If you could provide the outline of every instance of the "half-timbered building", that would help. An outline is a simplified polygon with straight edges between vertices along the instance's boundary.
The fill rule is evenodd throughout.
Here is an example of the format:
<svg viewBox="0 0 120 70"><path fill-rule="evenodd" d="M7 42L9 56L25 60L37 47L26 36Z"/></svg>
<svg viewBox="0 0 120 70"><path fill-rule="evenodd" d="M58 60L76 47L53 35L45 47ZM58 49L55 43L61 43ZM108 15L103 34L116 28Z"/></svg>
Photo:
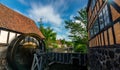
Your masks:
<svg viewBox="0 0 120 70"><path fill-rule="evenodd" d="M29 33L38 35L42 40L44 37L40 31L35 24L35 22L31 19L11 9L7 7L2 4L0 4L0 70L2 70L1 66L2 67L5 67L3 66L5 61L6 61L6 52L8 51L6 51L9 46L14 39L19 36L23 34L27 34ZM32 38L28 36L28 37L25 38L24 41L26 40L29 41L29 44L31 43L30 41L34 41L37 39L33 38ZM27 42L25 43L24 44L24 45L28 44L28 42ZM35 45L33 42L32 43L32 45ZM10 53L9 51L8 53Z"/></svg>
<svg viewBox="0 0 120 70"><path fill-rule="evenodd" d="M120 0L89 0L87 11L88 15L88 27L87 25L89 40L89 47L98 47L113 46L117 46L119 45L120 47Z"/></svg>
<svg viewBox="0 0 120 70"><path fill-rule="evenodd" d="M120 0L88 0L87 13L88 22L87 26L89 42L89 54L88 52L89 56L88 58L89 60L90 70L118 70L120 69L119 65L120 63L119 61L120 57L119 53L120 55Z"/></svg>

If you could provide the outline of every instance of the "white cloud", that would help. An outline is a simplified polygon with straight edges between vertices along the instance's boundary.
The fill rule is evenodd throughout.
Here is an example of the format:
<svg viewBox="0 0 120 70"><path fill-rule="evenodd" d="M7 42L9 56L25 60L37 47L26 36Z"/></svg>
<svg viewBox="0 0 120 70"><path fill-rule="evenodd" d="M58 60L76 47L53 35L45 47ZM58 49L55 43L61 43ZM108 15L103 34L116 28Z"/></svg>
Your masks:
<svg viewBox="0 0 120 70"><path fill-rule="evenodd" d="M66 37L62 35L57 35L57 39L64 39Z"/></svg>
<svg viewBox="0 0 120 70"><path fill-rule="evenodd" d="M62 20L59 14L55 12L54 8L50 5L46 6L41 6L34 4L32 4L32 8L28 10L29 16L37 22L38 22L40 18L45 18L46 20L47 21L51 23L52 24L56 25L60 25L62 22ZM44 22L44 21L43 20L43 22Z"/></svg>
<svg viewBox="0 0 120 70"><path fill-rule="evenodd" d="M19 12L21 11L15 10L16 11L27 16L28 17L29 17L35 21L37 22L40 21L40 18L44 18L42 20L42 22L44 22L46 26L44 27L50 26L54 31L55 32L57 33L57 39L62 39L64 38L69 41L70 39L69 40L68 35L70 35L69 31L65 30L64 25L65 24L61 24L64 22L62 18L60 18L66 15L69 19L69 15L67 12L67 14L65 13L64 15L64 11L65 12L70 8L68 7L72 7L68 4L77 3L81 2L78 0L79 1L69 0L71 1L67 0L45 0L45 1L43 0L43 1L43 2L47 2L45 3L43 3L42 4L42 0L19 0L18 1L25 6L29 6L29 9L27 9L27 12L23 13ZM72 14L70 17L70 19L74 19L73 18L75 14ZM80 21L75 21L78 22Z"/></svg>
<svg viewBox="0 0 120 70"><path fill-rule="evenodd" d="M79 20L75 20L76 23L80 23L83 28L85 28L85 24Z"/></svg>
<svg viewBox="0 0 120 70"><path fill-rule="evenodd" d="M75 20L76 23L81 23L81 21L79 20Z"/></svg>
<svg viewBox="0 0 120 70"><path fill-rule="evenodd" d="M65 39L67 41L72 41L65 35L57 35L57 40L61 39Z"/></svg>
<svg viewBox="0 0 120 70"><path fill-rule="evenodd" d="M61 30L64 28L63 23L62 25L63 20L60 16L60 13L56 13L58 12L57 9L56 10L54 6L50 4L51 5L44 5L35 3L31 3L31 9L28 10L28 16L37 22L41 19L39 18L43 18L43 20L41 20L45 23L48 23L49 22L51 26L50 26L54 31L55 32L57 33L57 39L65 39L69 41L69 39L68 39L66 34L62 35L63 32L61 32L65 30ZM62 1L60 5L59 3L59 6L63 4L63 3ZM56 5L58 5L57 2Z"/></svg>

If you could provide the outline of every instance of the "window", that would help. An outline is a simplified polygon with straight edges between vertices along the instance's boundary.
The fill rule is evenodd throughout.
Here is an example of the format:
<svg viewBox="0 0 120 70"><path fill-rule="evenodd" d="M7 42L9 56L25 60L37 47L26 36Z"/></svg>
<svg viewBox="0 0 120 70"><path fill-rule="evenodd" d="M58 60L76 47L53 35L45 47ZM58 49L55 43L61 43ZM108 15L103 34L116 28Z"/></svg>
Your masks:
<svg viewBox="0 0 120 70"><path fill-rule="evenodd" d="M108 11L107 4L104 9L103 7L104 18L105 22L105 26L109 25L110 21Z"/></svg>
<svg viewBox="0 0 120 70"><path fill-rule="evenodd" d="M94 24L94 34L97 34L99 32L99 28L98 21L97 19Z"/></svg>
<svg viewBox="0 0 120 70"><path fill-rule="evenodd" d="M103 16L102 11L99 16L99 21L100 25L100 29L101 31L104 27L104 25Z"/></svg>
<svg viewBox="0 0 120 70"><path fill-rule="evenodd" d="M90 30L90 37L92 37L98 33L100 31L104 29L104 27L108 26L109 24L110 26L110 21L108 8L107 5L103 8L103 11L102 9L97 19L93 24L92 28ZM92 16L93 16L93 15L92 14ZM99 23L99 24L98 25L98 23ZM99 27L100 27L100 28L99 29Z"/></svg>
<svg viewBox="0 0 120 70"><path fill-rule="evenodd" d="M107 5L106 5L101 12L99 16L100 29L101 30L105 27L109 25L110 24L110 20L109 16L108 12L109 14L108 10Z"/></svg>
<svg viewBox="0 0 120 70"><path fill-rule="evenodd" d="M94 33L93 28L91 28L90 31L90 37L93 37Z"/></svg>

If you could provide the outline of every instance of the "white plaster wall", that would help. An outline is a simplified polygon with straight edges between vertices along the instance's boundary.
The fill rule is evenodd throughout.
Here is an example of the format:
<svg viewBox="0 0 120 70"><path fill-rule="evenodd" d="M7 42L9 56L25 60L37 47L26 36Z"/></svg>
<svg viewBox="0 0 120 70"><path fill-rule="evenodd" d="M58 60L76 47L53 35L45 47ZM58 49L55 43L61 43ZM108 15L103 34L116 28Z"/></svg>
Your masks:
<svg viewBox="0 0 120 70"><path fill-rule="evenodd" d="M17 36L20 36L20 34L17 34Z"/></svg>
<svg viewBox="0 0 120 70"><path fill-rule="evenodd" d="M9 39L9 43L8 41L9 45L14 38L15 40L15 34L17 33L10 32Z"/></svg>
<svg viewBox="0 0 120 70"><path fill-rule="evenodd" d="M6 31L1 30L0 37L0 43L7 43L7 38L8 32Z"/></svg>

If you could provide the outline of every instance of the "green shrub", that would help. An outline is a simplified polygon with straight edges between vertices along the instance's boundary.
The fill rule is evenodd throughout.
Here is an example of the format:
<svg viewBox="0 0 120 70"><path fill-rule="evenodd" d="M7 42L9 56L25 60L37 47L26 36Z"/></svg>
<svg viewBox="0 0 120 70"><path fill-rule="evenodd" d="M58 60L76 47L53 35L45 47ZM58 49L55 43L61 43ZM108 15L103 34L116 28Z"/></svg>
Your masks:
<svg viewBox="0 0 120 70"><path fill-rule="evenodd" d="M87 53L87 48L85 44L79 44L75 46L74 49L75 52Z"/></svg>

